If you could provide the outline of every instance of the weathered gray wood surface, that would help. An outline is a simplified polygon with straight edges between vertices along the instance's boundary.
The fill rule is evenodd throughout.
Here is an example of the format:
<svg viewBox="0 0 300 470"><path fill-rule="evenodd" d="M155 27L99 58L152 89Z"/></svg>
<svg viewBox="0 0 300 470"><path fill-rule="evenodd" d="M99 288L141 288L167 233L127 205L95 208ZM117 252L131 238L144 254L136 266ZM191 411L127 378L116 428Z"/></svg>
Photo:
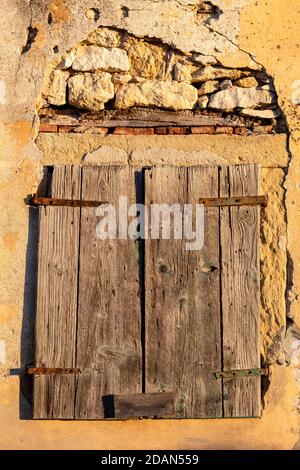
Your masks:
<svg viewBox="0 0 300 470"><path fill-rule="evenodd" d="M75 419L98 419L104 417L102 395L115 394L140 393L142 389L141 340L141 313L139 283L139 266L135 241L126 239L100 240L96 235L97 214L95 208L81 208L81 225L80 242L78 318L76 367L96 370L94 374L78 375L75 403ZM131 167L92 167L82 167L82 200L105 200L118 209L120 195L127 196L129 206L135 202L135 169Z"/></svg>
<svg viewBox="0 0 300 470"><path fill-rule="evenodd" d="M223 116L215 112L214 113L206 114L200 112L188 111L173 111L153 109L137 108L133 108L125 111L121 110L107 110L96 113L83 112L78 110L57 110L49 109L41 111L41 122L45 122L60 125L80 125L104 127L154 127L177 126L207 126L212 125L240 127L249 126L253 125L253 119L240 116L232 115Z"/></svg>
<svg viewBox="0 0 300 470"><path fill-rule="evenodd" d="M76 375L42 375L34 377L34 418L99 419L104 417L103 396L119 395L118 417L124 417L133 395L147 392L140 403L132 401L130 413L140 413L147 400L147 394L155 393L167 400L167 392L175 392L175 417L229 417L260 416L260 377L215 379L214 372L222 370L259 368L259 224L260 206L204 207L204 248L192 252L186 249L187 239L173 239L174 221L171 217L171 239L147 239L145 245L144 284L141 277L137 243L127 239L101 240L96 236L97 215L95 207L40 207L40 228L36 330L36 367L84 369L85 373ZM238 165L226 167L156 167L145 171L145 203L150 210L150 204L197 204L201 198L253 196L258 194L259 168L255 165ZM136 169L132 167L87 167L55 166L53 172L50 196L57 198L107 201L117 208L120 195L127 196L129 205L136 202ZM171 411L167 402L160 410L156 407L156 415L168 417ZM141 297L145 285L145 311L142 311ZM142 345L144 341L144 357L142 361ZM143 369L145 386L143 390Z"/></svg>
<svg viewBox="0 0 300 470"><path fill-rule="evenodd" d="M148 393L128 395L114 395L114 418L127 419L135 417L172 417L174 414L174 392L167 392L165 393Z"/></svg>
<svg viewBox="0 0 300 470"><path fill-rule="evenodd" d="M260 367L259 330L259 315L260 299L259 276L259 230L260 206L243 206L239 207L220 207L220 230L222 269L222 291L221 296L222 308L223 352L223 370L256 368ZM224 403L224 417L230 417L260 416L261 412L260 386L261 382L261 377L248 377L244 378L223 379ZM220 168L220 196L245 196L258 194L259 172L258 166L249 164L249 165L224 166Z"/></svg>
<svg viewBox="0 0 300 470"><path fill-rule="evenodd" d="M221 339L219 261L219 208L205 208L205 219L204 223L205 237L203 250L198 251L186 251L186 240L162 239L146 241L145 281L146 287L146 319L145 323L146 337L146 392L176 391L175 413L177 417L222 417L222 405L221 382L214 379L213 372L221 368ZM193 167L187 168L165 167L156 167L146 172L145 183L146 205L163 203L196 204L200 197L218 197L218 167Z"/></svg>
<svg viewBox="0 0 300 470"><path fill-rule="evenodd" d="M36 345L35 358L37 367L74 367L76 350L77 291L79 240L80 208L60 207L46 207L39 210L39 240L36 325L35 341ZM54 375L52 376L39 376L34 378L34 418L74 418L74 410L75 376ZM81 167L56 166L53 171L51 196L61 198L80 198L81 176Z"/></svg>
<svg viewBox="0 0 300 470"><path fill-rule="evenodd" d="M95 370L95 373L80 375L52 375L35 377L34 398L34 418L95 419L103 417L102 395L109 393L141 393L141 319L139 285L139 269L136 245L132 240L99 240L96 235L97 214L96 208L42 207L40 211L40 234L36 334L36 367L77 367ZM54 170L52 181L52 197L90 200L91 199L108 200L117 207L119 194L127 196L129 205L135 202L135 168L64 167L56 166Z"/></svg>

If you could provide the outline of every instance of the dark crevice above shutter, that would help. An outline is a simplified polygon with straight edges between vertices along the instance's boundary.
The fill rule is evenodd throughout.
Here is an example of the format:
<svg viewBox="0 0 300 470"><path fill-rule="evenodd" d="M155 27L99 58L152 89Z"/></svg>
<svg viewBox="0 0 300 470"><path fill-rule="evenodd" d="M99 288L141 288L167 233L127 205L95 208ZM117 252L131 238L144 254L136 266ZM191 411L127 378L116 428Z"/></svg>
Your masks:
<svg viewBox="0 0 300 470"><path fill-rule="evenodd" d="M258 417L261 412L260 395L261 379L258 373L244 377L239 374L216 378L215 371L259 370L259 232L260 206L242 204L237 206L208 206L204 208L204 247L200 250L186 251L186 240L148 239L144 241L120 240L100 240L96 235L97 216L95 207L47 206L39 208L38 288L37 297L35 367L40 368L34 379L34 419L73 419L132 418L148 416L187 418L236 417ZM165 204L197 204L201 198L230 198L259 195L259 168L255 165L233 165L235 166L155 167L143 170L132 167L54 166L45 196L62 200L105 201L118 207L119 196L127 196L129 205L144 201L149 210L151 203Z"/></svg>

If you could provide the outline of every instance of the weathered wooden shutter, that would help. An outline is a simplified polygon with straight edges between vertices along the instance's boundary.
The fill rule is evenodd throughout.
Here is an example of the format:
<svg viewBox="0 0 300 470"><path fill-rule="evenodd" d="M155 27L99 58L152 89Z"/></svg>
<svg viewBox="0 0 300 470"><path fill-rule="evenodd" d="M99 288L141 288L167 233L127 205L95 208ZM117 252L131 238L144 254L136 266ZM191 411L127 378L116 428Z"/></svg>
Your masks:
<svg viewBox="0 0 300 470"><path fill-rule="evenodd" d="M36 333L36 366L51 368L84 368L87 372L79 375L56 374L35 376L34 389L34 417L39 418L98 419L104 417L102 397L111 393L138 393L142 391L141 342L141 314L139 298L139 267L135 243L129 240L101 240L96 237L97 209L90 207L41 207L40 212L40 228ZM79 167L55 166L52 177L51 196L57 198L108 201L116 206L119 194L126 195L130 203L135 203L135 176L133 168Z"/></svg>
<svg viewBox="0 0 300 470"><path fill-rule="evenodd" d="M205 208L205 245L201 251L186 251L186 239L176 240L150 239L146 241L146 361L146 387L150 392L169 390L176 390L176 413L178 417L194 416L205 417L222 416L222 383L214 377L212 371L221 370L221 343L219 257L219 208ZM190 168L158 167L146 172L145 185L146 205L155 204L197 204L200 197L218 197L218 167L196 167Z"/></svg>
<svg viewBox="0 0 300 470"><path fill-rule="evenodd" d="M96 236L96 207L84 207L82 202L81 207L40 207L40 224L36 334L36 368L45 368L41 374L35 369L34 394L34 418L95 419L113 416L119 418L153 415L163 417L252 417L260 415L260 377L254 373L259 367L259 205L222 206L205 207L204 231L204 248L190 252L185 249L186 240L148 238L141 250L141 243L127 239L101 240ZM141 200L137 192L144 194L146 207L150 210L151 204L197 204L200 198L254 196L258 194L258 168L255 164L217 167L157 167L140 171L131 167L54 167L50 186L52 198L108 202L118 207L118 196L127 196L130 204ZM80 373L66 373L68 368L80 369ZM225 377L214 374L225 370ZM139 189L138 181L143 180L143 187ZM176 403L173 411L172 400Z"/></svg>
<svg viewBox="0 0 300 470"><path fill-rule="evenodd" d="M260 210L259 206L242 205L237 207L206 207L204 225L205 232L204 247L199 251L186 251L184 247L186 240L146 240L146 382L148 391L176 390L176 413L178 417L252 417L260 415L260 376L250 376L252 371L260 368L259 341L259 218ZM213 167L209 166L183 168L169 167L156 167L146 172L145 189L147 206L151 203L187 203L196 204L200 198L251 196L258 194L258 167L254 165ZM251 369L248 376L228 378L216 380L211 372L219 370L231 371Z"/></svg>

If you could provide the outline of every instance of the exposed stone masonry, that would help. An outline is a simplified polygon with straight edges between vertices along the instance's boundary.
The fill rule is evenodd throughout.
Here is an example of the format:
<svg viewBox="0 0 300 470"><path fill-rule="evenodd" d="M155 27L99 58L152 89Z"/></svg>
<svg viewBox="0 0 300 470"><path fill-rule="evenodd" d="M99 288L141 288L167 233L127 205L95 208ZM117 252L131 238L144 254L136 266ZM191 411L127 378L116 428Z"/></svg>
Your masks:
<svg viewBox="0 0 300 470"><path fill-rule="evenodd" d="M261 120L273 120L280 117L275 90L271 78L255 64L255 68L228 68L221 65L215 57L192 53L185 54L160 42L135 37L123 31L105 27L101 27L89 34L83 42L75 47L49 67L42 96L40 108L70 106L86 111L97 112L108 109L124 110L135 107L154 108L169 110L203 110L210 113L221 112L250 117Z"/></svg>

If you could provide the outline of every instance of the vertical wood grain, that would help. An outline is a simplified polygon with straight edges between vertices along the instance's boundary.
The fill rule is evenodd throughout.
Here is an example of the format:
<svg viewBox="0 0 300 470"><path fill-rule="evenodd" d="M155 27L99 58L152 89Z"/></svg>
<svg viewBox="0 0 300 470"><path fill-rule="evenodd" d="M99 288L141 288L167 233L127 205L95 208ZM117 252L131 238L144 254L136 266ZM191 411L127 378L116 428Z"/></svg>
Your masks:
<svg viewBox="0 0 300 470"><path fill-rule="evenodd" d="M175 412L177 417L222 417L221 382L214 379L213 372L221 368L221 352L219 278L219 208L205 208L205 236L204 247L197 251L186 251L186 240L176 240L150 239L146 240L145 282L146 292L145 348L146 354L146 393L170 391L176 392ZM195 204L200 197L218 197L218 167L193 167L187 168L165 167L157 167L145 172L145 191L146 205L149 209L151 203L162 204L186 203Z"/></svg>
<svg viewBox="0 0 300 470"><path fill-rule="evenodd" d="M102 399L103 395L138 393L142 392L141 339L141 316L138 255L136 242L128 239L100 240L96 235L96 225L98 220L95 208L81 208L80 258L79 263L79 292L76 367L94 369L95 372L77 377L75 404L75 419L98 419L104 417ZM82 167L82 200L92 200L107 201L118 210L119 196L127 196L129 206L135 202L135 169L131 167L94 167Z"/></svg>
<svg viewBox="0 0 300 470"><path fill-rule="evenodd" d="M35 357L37 367L75 367L77 301L77 286L79 243L80 208L60 207L39 207L39 236L36 327L35 342L36 346ZM34 380L34 418L74 418L74 404L75 380L74 376L37 376ZM52 174L51 196L59 198L80 198L81 184L81 168L69 166L55 166Z"/></svg>
<svg viewBox="0 0 300 470"><path fill-rule="evenodd" d="M223 341L223 370L255 368L260 367L259 346L259 310L260 300L259 277L259 228L260 206L242 206L240 207L220 207L221 258L222 262L221 267L222 293L221 297L222 305ZM260 416L261 412L260 387L261 377L247 377L245 378L223 379L224 390L224 417L251 417ZM220 196L241 196L258 195L259 169L257 165L250 165L221 166L220 171Z"/></svg>
<svg viewBox="0 0 300 470"><path fill-rule="evenodd" d="M145 243L145 312L141 312L143 289L137 242L128 239L100 240L96 235L97 216L96 208L44 207L39 208L40 223L36 328L36 367L78 367L94 371L79 376L43 375L34 379L34 417L41 419L99 419L104 417L102 397L106 395L142 393L142 342L145 350L145 393L172 392L176 393L175 412L176 417L255 417L261 414L260 377L252 377L216 380L213 371L255 368L260 367L259 354L259 206L205 207L204 248L192 252L186 249L187 239L174 239L172 231L174 224L171 218L171 239L147 239ZM150 212L152 204L197 204L200 197L254 196L259 193L259 168L254 164L216 167L156 167L145 171L145 201ZM127 196L129 205L136 202L136 170L132 167L86 167L54 166L51 187L51 197L75 199L109 201L118 211L119 195ZM145 331L140 324L145 314Z"/></svg>

